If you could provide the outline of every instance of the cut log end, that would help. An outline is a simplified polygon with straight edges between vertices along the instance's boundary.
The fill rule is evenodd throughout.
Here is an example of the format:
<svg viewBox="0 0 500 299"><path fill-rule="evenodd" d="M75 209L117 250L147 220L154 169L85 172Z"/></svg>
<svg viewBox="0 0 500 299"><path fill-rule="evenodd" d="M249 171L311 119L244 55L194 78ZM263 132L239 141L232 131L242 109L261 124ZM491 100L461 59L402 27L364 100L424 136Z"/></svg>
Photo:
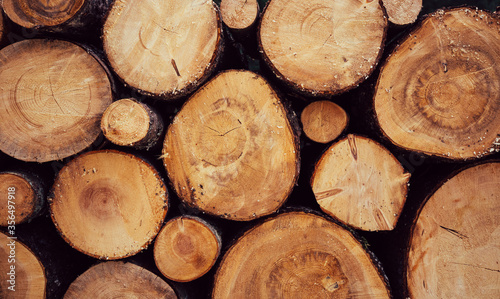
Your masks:
<svg viewBox="0 0 500 299"><path fill-rule="evenodd" d="M17 172L4 172L0 174L0 191L1 189L0 200L1 204L0 209L0 226L7 226L11 223L20 224L31 221L34 218L41 212L45 204L45 200L41 183L38 178L30 176Z"/></svg>
<svg viewBox="0 0 500 299"><path fill-rule="evenodd" d="M155 261L158 268L163 275L169 279L176 281L185 282L194 280L202 276L211 269L218 257L221 249L221 240L216 231L206 222L198 218L182 216L171 220L167 223L159 234L155 241L154 254Z"/></svg>
<svg viewBox="0 0 500 299"><path fill-rule="evenodd" d="M500 295L500 286L498 282L500 269L498 258L500 254L500 240L498 236L500 224L500 162L482 164L463 170L445 182L435 193L430 196L421 210L411 233L407 267L407 284L411 298L494 298Z"/></svg>
<svg viewBox="0 0 500 299"><path fill-rule="evenodd" d="M274 0L269 2L262 16L259 35L261 48L265 59L279 78L298 90L313 95L327 95L336 94L353 88L370 75L375 67L381 54L386 33L387 21L382 7L378 1L342 0L338 1L318 0L304 2L299 0Z"/></svg>
<svg viewBox="0 0 500 299"><path fill-rule="evenodd" d="M220 55L221 49L221 23L217 7L212 1L197 0L179 1L167 0L158 5L157 1L149 0L141 0L125 1L114 2L104 26L103 33L104 48L111 66L116 73L130 86L145 94L166 99L177 98L190 92L200 85L213 71Z"/></svg>
<svg viewBox="0 0 500 299"><path fill-rule="evenodd" d="M216 274L212 298L346 298L355 294L363 294L362 298L390 298L389 291L383 278L362 246L348 231L322 217L300 212L293 212L280 215L270 219L246 232L226 253Z"/></svg>
<svg viewBox="0 0 500 299"><path fill-rule="evenodd" d="M150 148L156 144L163 131L163 124L160 116L147 105L132 99L122 99L111 104L105 111L101 120L101 129L108 140L115 144L122 146L131 146L139 148Z"/></svg>
<svg viewBox="0 0 500 299"><path fill-rule="evenodd" d="M298 175L298 163L299 159L295 133L292 128L283 105L275 93L263 78L249 71L230 70L220 74L204 86L188 100L176 116L168 130L164 144L163 152L164 164L175 189L183 201L208 213L233 220L251 220L276 211L285 202L293 187Z"/></svg>
<svg viewBox="0 0 500 299"><path fill-rule="evenodd" d="M222 0L220 6L222 21L231 29L240 30L244 30L251 27L256 21L258 16L259 10L259 6L257 0Z"/></svg>
<svg viewBox="0 0 500 299"><path fill-rule="evenodd" d="M83 150L92 144L100 134L99 120L102 114L112 100L111 85L106 72L98 61L84 49L72 43L64 41L33 39L12 44L0 50L0 122L0 150L17 159L28 161L44 162L66 158Z"/></svg>
<svg viewBox="0 0 500 299"><path fill-rule="evenodd" d="M3 10L10 19L19 25L27 28L31 28L43 26L54 26L59 25L67 21L77 14L87 0L58 0L54 1L34 0L3 0Z"/></svg>
<svg viewBox="0 0 500 299"><path fill-rule="evenodd" d="M0 273L0 298L45 298L46 292L46 279L44 267L39 260L31 251L28 247L16 239L9 239L12 237L0 232L0 267L2 270Z"/></svg>
<svg viewBox="0 0 500 299"><path fill-rule="evenodd" d="M117 259L133 255L146 247L157 234L166 214L168 206L168 198L165 186L156 170L144 161L132 155L116 151L107 150L87 153L76 158L66 165L59 173L54 184L50 205L52 218L57 228L65 240L74 248L88 255L102 259Z"/></svg>
<svg viewBox="0 0 500 299"><path fill-rule="evenodd" d="M406 173L397 159L387 150L377 143L367 138L353 135L349 135L348 137L331 146L324 154L316 166L311 185L317 201L323 211L344 223L363 230L373 231L392 230L395 226L406 200L407 190L410 174Z"/></svg>
<svg viewBox="0 0 500 299"><path fill-rule="evenodd" d="M422 0L383 0L382 2L388 16L389 21L397 25L407 25L415 22L421 10L422 6Z"/></svg>
<svg viewBox="0 0 500 299"><path fill-rule="evenodd" d="M343 132L347 126L348 121L348 117L345 111L341 107L334 103L329 101L317 101L308 105L301 113L301 119L303 130L307 137L316 142L323 143L327 143L332 141L338 137Z"/></svg>
<svg viewBox="0 0 500 299"><path fill-rule="evenodd" d="M392 142L399 146L410 150L452 159L472 159L500 151L500 118L497 117L500 110L500 57L498 53L500 42L498 35L500 28L500 16L484 11L467 8L458 8L449 10L440 10L428 16L395 50L382 68L376 90L374 105L378 121L383 131Z"/></svg>
<svg viewBox="0 0 500 299"><path fill-rule="evenodd" d="M64 299L91 298L99 299L110 298L149 298L176 299L177 297L173 289L169 284L153 273L141 267L131 263L119 262L103 262L92 267L77 278L70 286L64 295Z"/></svg>

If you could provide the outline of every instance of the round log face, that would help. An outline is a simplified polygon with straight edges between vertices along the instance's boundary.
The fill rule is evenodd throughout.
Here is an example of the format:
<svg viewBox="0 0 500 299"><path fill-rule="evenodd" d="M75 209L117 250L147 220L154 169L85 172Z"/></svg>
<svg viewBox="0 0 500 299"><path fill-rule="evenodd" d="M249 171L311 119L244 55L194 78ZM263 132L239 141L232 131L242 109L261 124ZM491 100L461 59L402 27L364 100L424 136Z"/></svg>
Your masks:
<svg viewBox="0 0 500 299"><path fill-rule="evenodd" d="M368 255L352 235L341 227L318 216L300 212L294 212L277 216L247 231L226 253L216 274L215 283L212 298L345 298L356 295L363 298L389 298L389 292L383 280Z"/></svg>
<svg viewBox="0 0 500 299"><path fill-rule="evenodd" d="M329 101L316 101L305 107L301 114L301 119L303 130L307 137L316 142L323 143L327 143L332 141L338 137L345 129L348 123L348 117L345 111L341 107L334 103Z"/></svg>
<svg viewBox="0 0 500 299"><path fill-rule="evenodd" d="M80 47L68 42L56 40L35 40L22 41L8 46L0 51L0 150L15 158L26 161L43 162L66 158L83 150L96 140L100 133L99 121L102 114L112 100L111 88L109 80L105 71L97 60Z"/></svg>
<svg viewBox="0 0 500 299"><path fill-rule="evenodd" d="M10 205L15 207L14 213L16 225L24 222L32 216L32 214L36 209L37 202L36 201L36 195L32 187L26 179L18 175L11 173L0 173L0 190L3 190L0 194L0 226L7 226L9 221L9 215L10 215L8 207L10 200ZM8 192L9 188L14 188L12 192ZM9 194L13 197L9 199Z"/></svg>
<svg viewBox="0 0 500 299"><path fill-rule="evenodd" d="M113 5L103 29L103 38L104 46L109 62L116 73L129 85L147 94L165 97L173 97L199 85L206 76L217 55L220 41L220 23L217 10L212 1L200 0L187 0L183 1L165 0L117 0Z"/></svg>
<svg viewBox="0 0 500 299"><path fill-rule="evenodd" d="M139 103L131 99L123 99L113 102L105 111L101 120L101 128L106 138L115 144L123 146L130 146L144 139L148 133L150 125L150 117L147 110Z"/></svg>
<svg viewBox="0 0 500 299"><path fill-rule="evenodd" d="M36 256L23 244L16 240L8 239L9 236L0 232L1 243L0 241L0 267L2 270L0 273L0 298L22 298L45 299L46 279L44 268ZM9 273L11 270L14 265L14 278ZM8 288L14 286L13 290ZM8 262L13 260L15 262Z"/></svg>
<svg viewBox="0 0 500 299"><path fill-rule="evenodd" d="M374 141L360 136L351 135L332 145L324 154L316 166L311 185L317 201L323 211L343 222L359 229L372 231L387 230L392 230L395 226L406 200L408 182L410 177L395 157L386 149Z"/></svg>
<svg viewBox="0 0 500 299"><path fill-rule="evenodd" d="M447 11L439 11L426 18L422 23L395 51L388 59L380 74L375 97L375 111L382 130L396 145L429 154L458 159L475 158L499 149L500 118L497 117L500 110L500 59L499 18L491 13L467 8L461 8Z"/></svg>
<svg viewBox="0 0 500 299"><path fill-rule="evenodd" d="M397 25L403 25L410 24L415 22L421 10L422 4L422 0L383 0L382 2L388 16L389 21Z"/></svg>
<svg viewBox="0 0 500 299"><path fill-rule="evenodd" d="M499 273L500 239L499 235L500 217L500 163L487 163L464 170L443 184L427 201L421 211L413 229L408 257L407 280L410 293L412 298L496 298L500 297Z"/></svg>
<svg viewBox="0 0 500 299"><path fill-rule="evenodd" d="M163 153L164 163L174 187L183 201L211 214L235 220L248 220L272 213L282 205L291 191L298 175L298 150L293 130L287 118L287 114L279 99L263 78L249 71L238 71L232 70L220 74L202 88L188 100L176 116L168 130L164 144Z"/></svg>
<svg viewBox="0 0 500 299"><path fill-rule="evenodd" d="M80 156L68 163L59 173L54 184L52 198L49 197L52 219L65 240L76 249L88 255L102 259L117 259L135 254L147 246L157 234L166 214L168 205L166 189L158 173L148 164L142 160L131 155L115 151L99 151L88 153Z"/></svg>
<svg viewBox="0 0 500 299"><path fill-rule="evenodd" d="M262 49L265 57L281 78L300 90L315 94L335 94L354 87L369 76L378 61L383 45L387 25L387 21L379 1L340 0L336 1L315 0L311 1L289 0L271 0L268 5L262 17L259 35Z"/></svg>
<svg viewBox="0 0 500 299"><path fill-rule="evenodd" d="M249 27L254 24L258 16L259 10L259 6L257 0L222 0L220 4L220 8L222 20L229 28L236 29L245 29Z"/></svg>
<svg viewBox="0 0 500 299"><path fill-rule="evenodd" d="M216 232L207 224L200 219L182 216L171 220L164 226L155 241L154 254L155 261L158 268L165 276L171 280L185 282L194 280L202 276L211 269L218 257L221 249L220 239Z"/></svg>
<svg viewBox="0 0 500 299"><path fill-rule="evenodd" d="M162 279L153 273L141 267L131 263L117 262L103 262L92 267L76 279L70 286L64 296L64 299L89 298L99 299L116 298L146 298L175 299L177 297L173 289Z"/></svg>
<svg viewBox="0 0 500 299"><path fill-rule="evenodd" d="M3 8L7 16L13 21L19 25L27 28L31 28L39 26L53 26L61 24L65 22L71 18L81 9L85 2L85 0L53 0L49 1L43 0L3 0Z"/></svg>

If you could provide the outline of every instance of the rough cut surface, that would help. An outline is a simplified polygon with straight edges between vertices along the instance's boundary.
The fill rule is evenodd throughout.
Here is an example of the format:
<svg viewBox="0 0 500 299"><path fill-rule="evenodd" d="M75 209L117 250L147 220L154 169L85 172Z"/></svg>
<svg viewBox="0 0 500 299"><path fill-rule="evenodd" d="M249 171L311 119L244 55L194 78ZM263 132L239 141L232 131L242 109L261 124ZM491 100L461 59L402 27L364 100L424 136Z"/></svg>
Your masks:
<svg viewBox="0 0 500 299"><path fill-rule="evenodd" d="M427 201L423 207L413 228L409 251L407 273L407 282L411 298L500 298L500 290L499 278L500 234L500 162L477 165L462 171L444 183Z"/></svg>
<svg viewBox="0 0 500 299"><path fill-rule="evenodd" d="M100 117L112 100L111 85L106 72L98 61L84 49L70 42L55 40L32 39L12 44L0 50L0 150L18 160L44 162L66 158L83 150L92 144L100 134Z"/></svg>
<svg viewBox="0 0 500 299"><path fill-rule="evenodd" d="M367 253L359 242L346 230L322 217L301 212L293 212L276 216L247 231L226 253L216 274L212 298L361 298L390 298L390 293L383 279Z"/></svg>
<svg viewBox="0 0 500 299"><path fill-rule="evenodd" d="M377 87L374 101L375 111L382 130L393 143L404 148L433 155L455 159L475 158L500 150L500 119L498 115L500 111L500 17L489 12L467 8L459 8L450 10L440 10L427 17L395 50L382 68Z"/></svg>
<svg viewBox="0 0 500 299"><path fill-rule="evenodd" d="M222 20L229 28L234 29L241 30L246 29L253 25L257 19L259 12L259 6L257 0L222 0L220 4L220 8Z"/></svg>
<svg viewBox="0 0 500 299"><path fill-rule="evenodd" d="M144 161L132 155L112 150L90 152L79 156L67 164L59 173L55 181L51 197L49 198L52 218L63 238L74 248L90 256L102 259L118 259L133 255L146 247L157 234L164 219L168 208L168 200L166 188L161 178L155 169Z"/></svg>
<svg viewBox="0 0 500 299"><path fill-rule="evenodd" d="M156 265L163 275L169 279L176 281L185 282L194 280L202 276L210 270L219 256L221 248L221 241L219 236L212 226L200 218L189 216L182 216L173 219L166 223L155 240L154 257Z"/></svg>
<svg viewBox="0 0 500 299"><path fill-rule="evenodd" d="M389 19L389 21L397 25L406 25L415 22L421 10L422 6L422 0L382 0L383 5L385 9Z"/></svg>
<svg viewBox="0 0 500 299"><path fill-rule="evenodd" d="M164 164L177 193L184 202L211 214L235 220L251 220L274 212L284 203L291 191L297 178L299 169L299 155L294 132L282 103L274 91L263 78L249 71L230 70L221 73L204 86L188 100L176 116L169 128L164 143L163 154Z"/></svg>
<svg viewBox="0 0 500 299"><path fill-rule="evenodd" d="M162 279L153 273L141 267L131 263L121 262L103 262L92 267L76 279L70 286L64 296L64 299L73 299L88 298L97 299L120 298L141 298L176 299L177 297L173 289Z"/></svg>
<svg viewBox="0 0 500 299"><path fill-rule="evenodd" d="M3 7L4 11L9 18L19 25L27 28L31 28L39 26L53 26L61 24L67 21L77 14L77 13L87 1L94 1L92 0L21 0L3 0Z"/></svg>
<svg viewBox="0 0 500 299"><path fill-rule="evenodd" d="M24 244L17 240L8 239L9 235L0 232L0 269L3 269L0 273L0 298L16 298L44 299L46 290L46 279L44 267L36 256ZM12 283L7 280L12 280L11 274L7 274L11 271L11 266L15 266L14 291L7 288L12 286ZM11 263L8 261L11 260L13 256L15 261ZM13 241L15 245L11 245Z"/></svg>
<svg viewBox="0 0 500 299"><path fill-rule="evenodd" d="M104 48L113 70L129 85L146 94L168 98L180 96L196 88L211 73L217 58L221 41L221 26L217 9L212 0L117 0L113 4L103 30L103 36Z"/></svg>
<svg viewBox="0 0 500 299"><path fill-rule="evenodd" d="M335 94L354 87L369 76L377 63L383 47L387 25L387 21L379 1L365 0L313 0L309 1L295 0L271 0L265 10L261 22L259 35L264 57L279 77L299 90L314 94Z"/></svg>
<svg viewBox="0 0 500 299"><path fill-rule="evenodd" d="M406 198L410 174L406 172L397 159L386 149L376 142L364 137L353 135L347 137L332 145L323 155L317 164L311 182L312 188L318 203L323 211L343 222L356 228L369 231L392 230L395 226L403 208Z"/></svg>
<svg viewBox="0 0 500 299"><path fill-rule="evenodd" d="M316 142L323 143L327 143L332 141L338 137L345 129L348 123L348 116L342 108L336 104L330 101L315 101L305 107L301 114L301 119L303 130L307 137Z"/></svg>

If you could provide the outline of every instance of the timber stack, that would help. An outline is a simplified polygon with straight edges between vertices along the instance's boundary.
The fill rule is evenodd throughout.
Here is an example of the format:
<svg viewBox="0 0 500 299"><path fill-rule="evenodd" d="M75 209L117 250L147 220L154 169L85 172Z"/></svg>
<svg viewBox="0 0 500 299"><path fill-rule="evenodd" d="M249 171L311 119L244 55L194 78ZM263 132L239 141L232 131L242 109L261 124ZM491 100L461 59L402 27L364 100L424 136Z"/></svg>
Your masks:
<svg viewBox="0 0 500 299"><path fill-rule="evenodd" d="M433 7L427 0L267 0L89 0L53 1L3 0L0 21L0 298L100 298L123 297L168 298L498 298L500 188L500 16L493 7Z"/></svg>

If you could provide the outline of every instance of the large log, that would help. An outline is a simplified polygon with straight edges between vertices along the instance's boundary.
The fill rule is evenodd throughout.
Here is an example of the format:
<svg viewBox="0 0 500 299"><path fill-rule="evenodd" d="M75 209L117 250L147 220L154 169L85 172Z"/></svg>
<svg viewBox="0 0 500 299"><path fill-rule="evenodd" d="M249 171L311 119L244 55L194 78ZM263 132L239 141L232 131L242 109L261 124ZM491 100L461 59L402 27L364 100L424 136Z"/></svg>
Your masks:
<svg viewBox="0 0 500 299"><path fill-rule="evenodd" d="M340 93L356 86L370 75L374 69L382 52L387 26L387 20L382 7L378 1L366 0L315 0L311 1L291 0L271 0L266 7L261 20L259 36L264 59L279 78L299 91L315 95L330 95Z"/></svg>
<svg viewBox="0 0 500 299"><path fill-rule="evenodd" d="M164 163L174 188L184 202L211 214L235 220L251 220L276 211L285 201L293 188L299 172L299 151L294 129L288 119L287 112L274 91L263 78L249 71L230 70L220 74L204 86L188 100L176 116L168 129L164 144L163 153Z"/></svg>
<svg viewBox="0 0 500 299"><path fill-rule="evenodd" d="M104 48L112 68L123 80L127 84L144 94L164 98L177 98L191 92L204 82L213 71L219 59L221 51L221 23L217 7L212 1L202 0L169 1L157 0L117 0L113 5L104 26L103 33Z"/></svg>
<svg viewBox="0 0 500 299"><path fill-rule="evenodd" d="M406 172L397 159L386 149L374 141L367 138L350 134L345 138L334 144L325 152L317 164L311 182L312 188L318 203L323 211L344 223L359 229L372 231L387 230L392 230L395 226L403 208L406 198L410 174Z"/></svg>
<svg viewBox="0 0 500 299"><path fill-rule="evenodd" d="M249 230L232 246L224 256L216 275L212 298L379 298L390 298L390 293L382 275L378 271L369 255L358 241L345 229L319 216L301 212L293 212L276 216Z"/></svg>
<svg viewBox="0 0 500 299"><path fill-rule="evenodd" d="M46 279L44 267L36 256L32 253L30 249L22 243L14 236L5 234L0 232L0 286L0 298L23 298L44 299L46 291Z"/></svg>
<svg viewBox="0 0 500 299"><path fill-rule="evenodd" d="M0 52L0 150L18 160L44 162L66 158L87 148L96 140L100 133L100 117L112 100L111 84L106 71L98 60L84 49L72 43L59 40L47 40L36 39L22 41L3 48Z"/></svg>
<svg viewBox="0 0 500 299"><path fill-rule="evenodd" d="M121 262L103 262L92 267L82 274L71 284L64 296L64 299L71 299L88 298L97 299L120 298L141 298L176 299L177 297L174 291L170 285L159 277L146 269L131 263Z"/></svg>
<svg viewBox="0 0 500 299"><path fill-rule="evenodd" d="M156 265L163 275L169 279L176 281L185 282L194 280L202 276L210 270L219 256L222 246L220 237L217 231L209 224L200 218L189 216L181 216L168 221L158 235L155 241L154 252L154 257Z"/></svg>
<svg viewBox="0 0 500 299"><path fill-rule="evenodd" d="M500 162L482 164L463 170L442 184L425 202L412 229L408 255L407 278L409 294L412 298L500 298L499 272L500 242L499 234L500 220Z"/></svg>
<svg viewBox="0 0 500 299"><path fill-rule="evenodd" d="M395 50L388 58L381 71L376 90L374 105L378 121L385 135L395 144L406 149L452 159L469 159L483 156L500 150L500 118L497 117L500 110L500 39L498 35L500 28L500 19L499 15L484 11L467 8L459 8L448 10L440 10L428 16Z"/></svg>
<svg viewBox="0 0 500 299"><path fill-rule="evenodd" d="M74 248L88 255L101 259L118 259L133 255L148 246L158 232L168 210L168 196L164 183L155 169L145 161L132 155L112 150L104 150L91 152L81 155L68 163L59 173L54 183L52 193L49 198L52 219L64 239Z"/></svg>

